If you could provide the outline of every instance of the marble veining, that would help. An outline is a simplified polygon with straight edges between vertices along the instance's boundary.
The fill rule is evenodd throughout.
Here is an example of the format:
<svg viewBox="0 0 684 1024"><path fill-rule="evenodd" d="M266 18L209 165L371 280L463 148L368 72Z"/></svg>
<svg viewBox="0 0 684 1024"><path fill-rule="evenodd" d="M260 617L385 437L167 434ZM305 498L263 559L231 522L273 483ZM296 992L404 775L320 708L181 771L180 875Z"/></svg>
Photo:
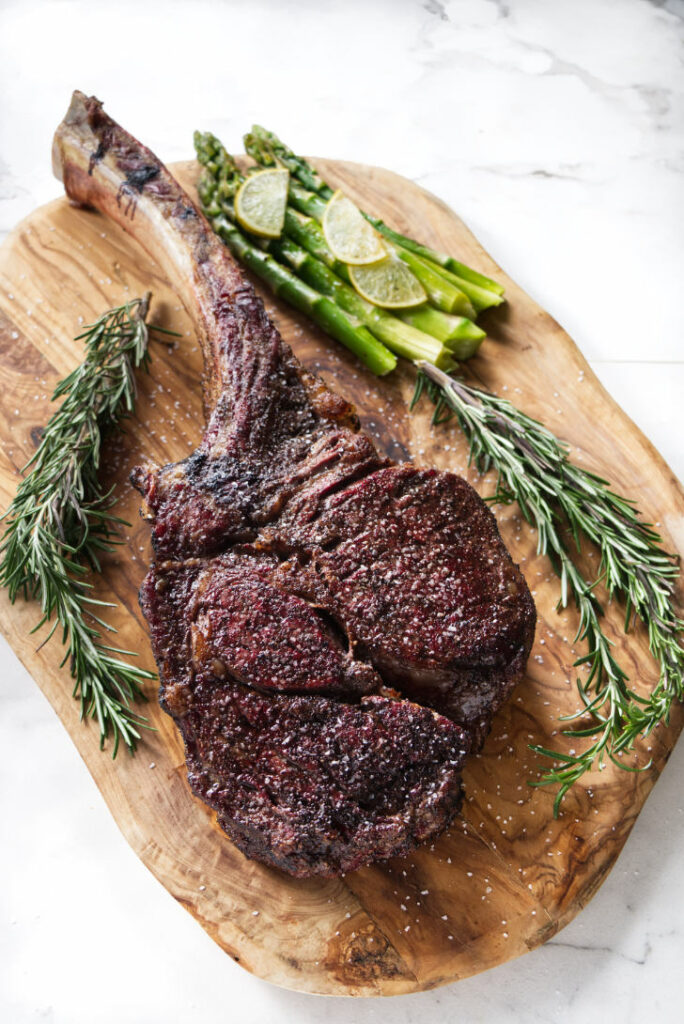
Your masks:
<svg viewBox="0 0 684 1024"><path fill-rule="evenodd" d="M681 407L684 384L682 276L684 205L684 0L353 0L327 5L311 0L149 0L145 5L129 0L0 0L0 238L36 206L61 194L50 170L50 139L74 86L98 94L112 113L168 161L189 158L193 128L212 129L235 151L252 120L266 123L303 151L387 166L419 182L457 210L492 254L573 336L608 389L682 476ZM237 1018L244 1024L418 1023L426 1019L557 1024L681 1020L683 941L681 851L684 846L683 743L676 749L612 872L594 900L564 931L524 958L436 992L379 1002L319 999L273 989L237 968L166 894L125 845L60 723L5 643L0 639L0 739L4 753L0 808L4 828L0 859L7 883L0 893L0 1019L16 1024L41 1021L69 1024L196 1024Z"/></svg>

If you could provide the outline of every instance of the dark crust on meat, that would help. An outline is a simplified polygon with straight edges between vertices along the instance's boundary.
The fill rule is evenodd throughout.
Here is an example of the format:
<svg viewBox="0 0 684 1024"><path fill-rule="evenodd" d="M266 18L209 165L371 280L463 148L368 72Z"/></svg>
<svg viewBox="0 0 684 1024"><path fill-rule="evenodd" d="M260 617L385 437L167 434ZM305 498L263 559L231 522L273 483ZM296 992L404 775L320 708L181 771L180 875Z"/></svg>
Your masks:
<svg viewBox="0 0 684 1024"><path fill-rule="evenodd" d="M452 474L399 466L381 457L359 428L353 407L302 368L265 313L263 305L195 206L156 157L107 117L97 100L77 94L55 140L55 162L71 198L106 212L159 257L165 270L188 290L205 356L207 428L198 450L177 465L140 467L132 474L152 527L155 560L140 592L160 673L162 706L176 721L185 741L190 785L218 813L218 821L244 853L296 875L333 874L405 852L444 829L460 807L460 769L467 752L481 746L494 713L523 673L534 633L535 609L525 580L502 543L494 517L467 482Z"/></svg>

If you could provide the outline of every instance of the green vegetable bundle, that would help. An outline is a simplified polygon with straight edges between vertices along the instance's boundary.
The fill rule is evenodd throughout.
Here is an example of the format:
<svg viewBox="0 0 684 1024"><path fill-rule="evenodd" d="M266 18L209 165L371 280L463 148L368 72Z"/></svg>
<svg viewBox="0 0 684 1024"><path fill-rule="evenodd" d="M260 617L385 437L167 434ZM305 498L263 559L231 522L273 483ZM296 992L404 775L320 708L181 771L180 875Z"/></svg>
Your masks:
<svg viewBox="0 0 684 1024"><path fill-rule="evenodd" d="M194 141L198 158L204 169L198 189L204 211L235 256L269 285L274 292L308 315L332 336L354 352L376 375L390 372L396 365L396 355L415 361L423 359L447 370L457 361L472 357L486 335L469 317L453 313L457 308L473 316L476 310L502 302L502 287L458 263L476 281L458 277L449 266L443 266L436 260L449 260L435 253L435 260L428 260L422 247L374 221L381 233L390 232L401 256L408 262L428 294L429 302L401 313L384 309L368 301L353 288L348 266L337 259L327 245L321 225L331 190L321 182L316 193L291 179L283 233L279 238L266 241L242 230L235 213L235 196L245 177L230 154L212 134L196 132ZM245 145L261 167L275 165L275 153L262 139L257 146L249 135Z"/></svg>

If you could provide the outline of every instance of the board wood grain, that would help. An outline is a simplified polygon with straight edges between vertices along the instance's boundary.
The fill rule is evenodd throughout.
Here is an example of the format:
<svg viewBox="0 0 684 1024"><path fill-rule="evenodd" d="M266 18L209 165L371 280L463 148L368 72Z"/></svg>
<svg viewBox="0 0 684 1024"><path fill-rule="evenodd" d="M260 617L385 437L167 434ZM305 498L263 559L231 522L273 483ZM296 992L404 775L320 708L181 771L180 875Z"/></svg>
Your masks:
<svg viewBox="0 0 684 1024"><path fill-rule="evenodd" d="M0 626L67 728L128 842L149 869L236 962L273 983L313 993L384 996L430 988L480 972L536 947L552 936L586 904L611 869L684 724L681 708L639 748L640 758L653 757L653 768L637 775L610 766L577 785L554 821L551 792L531 788L540 767L528 744L572 746L560 733L559 716L578 709L574 678L576 613L557 611L558 585L547 561L535 554L535 536L513 507L495 509L504 540L527 576L539 613L537 636L525 679L496 718L483 752L468 763L464 775L466 798L462 815L439 841L410 856L331 880L295 880L243 857L217 827L213 813L192 796L186 782L181 741L172 722L159 710L151 683L146 711L156 731L148 734L135 757L101 754L95 726L80 724L68 672L58 668L62 652L54 639L41 648L29 633L39 614L35 604L0 599ZM94 583L98 597L118 602L109 616L123 646L139 652L141 665L155 668L136 594L150 557L149 530L138 517L139 498L127 481L131 468L148 455L161 464L187 455L201 435L200 355L191 320L152 260L119 229L96 213L72 207L63 197L38 210L16 228L0 251L0 502L6 508L49 415L52 388L82 357L79 329L106 309L152 289L152 320L182 333L171 345L153 340L151 372L140 376L137 410L125 433L108 439L104 461L106 482L116 484L121 513L132 525ZM669 549L684 541L684 494L666 463L600 385L569 336L498 268L459 219L436 198L388 171L352 164L316 161L326 178L392 225L504 282L508 304L481 317L490 337L466 373L540 418L571 444L575 458L610 479L621 492L636 497L647 520L658 523ZM365 427L385 454L464 473L483 494L491 493L494 482L467 470L467 447L454 424L431 429L427 404L408 414L413 372L409 365L380 381L301 318L264 293L266 304L299 358L357 405ZM656 675L642 627L624 635L621 608L609 606L605 626L636 689L652 686ZM198 167L190 162L172 168L192 193ZM597 563L596 551L583 552L589 572Z"/></svg>

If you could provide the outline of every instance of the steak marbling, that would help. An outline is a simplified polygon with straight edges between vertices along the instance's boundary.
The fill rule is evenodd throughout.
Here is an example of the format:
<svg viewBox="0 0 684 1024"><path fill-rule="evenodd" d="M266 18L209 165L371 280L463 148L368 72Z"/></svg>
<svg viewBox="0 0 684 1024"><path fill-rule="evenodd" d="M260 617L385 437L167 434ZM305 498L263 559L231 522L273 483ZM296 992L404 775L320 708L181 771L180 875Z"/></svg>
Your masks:
<svg viewBox="0 0 684 1024"><path fill-rule="evenodd" d="M264 311L262 303L195 206L158 159L103 113L100 102L77 92L54 141L54 165L70 198L112 216L158 259L195 317L204 351L207 428L198 450L177 465L141 467L133 473L152 527L154 561L140 592L160 673L162 706L174 717L185 741L189 780L194 792L218 812L219 823L243 852L296 875L333 874L403 853L446 828L461 803L460 769L467 752L480 748L493 715L522 675L532 642L535 614L529 590L501 541L495 519L471 487L456 475L391 463L359 429L353 408L300 365Z"/></svg>

